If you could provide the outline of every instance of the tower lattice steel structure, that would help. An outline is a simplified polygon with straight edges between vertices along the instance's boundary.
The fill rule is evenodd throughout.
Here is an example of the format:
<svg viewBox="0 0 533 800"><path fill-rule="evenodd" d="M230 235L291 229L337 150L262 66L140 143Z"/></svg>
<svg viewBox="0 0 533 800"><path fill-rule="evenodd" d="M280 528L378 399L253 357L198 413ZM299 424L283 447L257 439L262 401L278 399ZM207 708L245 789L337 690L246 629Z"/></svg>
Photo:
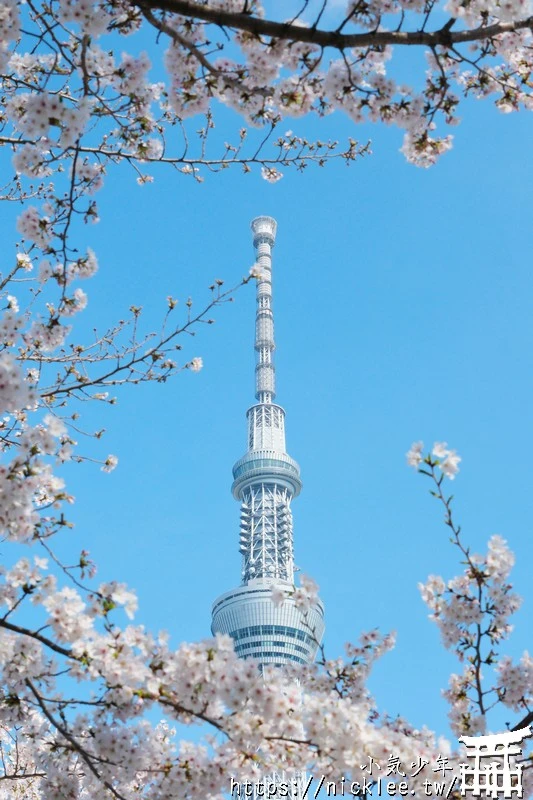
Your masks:
<svg viewBox="0 0 533 800"><path fill-rule="evenodd" d="M275 606L271 598L273 585L291 590L294 581L293 534L291 500L301 492L300 467L286 452L285 435L285 410L275 402L274 329L272 306L272 270L271 255L276 233L276 221L270 217L262 216L252 220L253 241L261 277L257 280L255 345L256 357L256 403L247 411L248 433L247 452L234 464L232 493L241 503L240 547L242 557L242 585L218 597L213 606L212 631L228 634L234 639L236 652L243 658L256 658L261 665L273 664L281 666L290 662L310 663L314 659L324 631L324 613L322 604L319 600L304 617L290 598L280 606Z"/></svg>

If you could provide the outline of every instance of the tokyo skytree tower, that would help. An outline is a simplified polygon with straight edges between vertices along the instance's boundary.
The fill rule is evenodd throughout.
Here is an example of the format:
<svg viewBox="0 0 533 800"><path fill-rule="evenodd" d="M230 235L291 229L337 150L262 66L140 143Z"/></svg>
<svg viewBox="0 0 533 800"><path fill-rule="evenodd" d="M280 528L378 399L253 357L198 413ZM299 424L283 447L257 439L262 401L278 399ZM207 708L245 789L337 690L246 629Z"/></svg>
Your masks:
<svg viewBox="0 0 533 800"><path fill-rule="evenodd" d="M233 638L236 653L243 658L255 658L260 665L282 666L291 662L308 663L313 661L324 632L324 609L319 600L304 617L290 597L278 607L271 600L274 585L290 591L294 583L293 532L291 502L301 491L300 466L286 453L285 434L285 410L275 403L274 330L272 307L272 249L275 242L276 220L262 215L252 221L253 240L260 276L257 280L255 341L256 363L256 403L247 410L248 436L246 454L234 464L232 494L241 503L240 550L242 557L242 584L220 596L212 606L212 632L228 634Z"/></svg>

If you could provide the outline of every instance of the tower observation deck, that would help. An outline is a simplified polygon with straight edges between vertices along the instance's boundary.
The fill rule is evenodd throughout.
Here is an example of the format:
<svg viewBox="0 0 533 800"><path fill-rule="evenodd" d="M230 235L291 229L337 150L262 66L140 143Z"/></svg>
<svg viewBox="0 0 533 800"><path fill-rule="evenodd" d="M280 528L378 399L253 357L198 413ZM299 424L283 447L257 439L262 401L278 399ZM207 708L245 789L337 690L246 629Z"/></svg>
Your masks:
<svg viewBox="0 0 533 800"><path fill-rule="evenodd" d="M277 225L272 217L260 216L251 222L257 264L261 274L257 280L255 342L256 364L256 402L247 411L247 451L234 465L232 492L241 505L240 548L242 559L242 578L240 586L225 593L214 602L212 613L212 632L229 634L234 640L236 653L243 658L256 658L260 664L282 666L291 662L308 663L313 661L324 632L324 612L322 603L318 601L305 617L290 598L278 607L271 600L273 586L291 591L294 583L293 529L291 503L302 488L299 465L287 454L285 436L285 410L275 402L276 391L273 355L275 347L272 302L272 249L274 245Z"/></svg>

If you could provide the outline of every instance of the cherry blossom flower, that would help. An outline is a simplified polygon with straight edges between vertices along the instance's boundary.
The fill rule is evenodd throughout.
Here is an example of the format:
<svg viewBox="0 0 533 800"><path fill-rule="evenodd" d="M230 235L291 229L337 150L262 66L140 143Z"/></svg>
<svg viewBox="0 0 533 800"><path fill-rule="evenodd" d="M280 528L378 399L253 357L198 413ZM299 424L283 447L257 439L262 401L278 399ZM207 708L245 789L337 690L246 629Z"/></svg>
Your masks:
<svg viewBox="0 0 533 800"><path fill-rule="evenodd" d="M17 263L18 266L22 267L25 271L30 272L33 268L33 266L30 258L27 254L23 253L18 253L16 257Z"/></svg>
<svg viewBox="0 0 533 800"><path fill-rule="evenodd" d="M442 471L450 480L454 479L459 470L458 464L462 460L460 456L454 450L450 450L446 456L439 465Z"/></svg>
<svg viewBox="0 0 533 800"><path fill-rule="evenodd" d="M422 440L417 442L413 443L410 449L406 455L407 464L413 467L418 468L423 459L422 453L424 446Z"/></svg>
<svg viewBox="0 0 533 800"><path fill-rule="evenodd" d="M275 183L279 181L283 176L283 175L280 171L273 167L265 167L267 166L261 168L261 175L267 182L271 183Z"/></svg>
<svg viewBox="0 0 533 800"><path fill-rule="evenodd" d="M188 365L187 365L190 370L194 372L198 372L202 369L203 365L203 361L201 357L195 357L190 361Z"/></svg>
<svg viewBox="0 0 533 800"><path fill-rule="evenodd" d="M118 464L118 460L117 456L113 455L108 455L101 469L104 472L108 473L114 470Z"/></svg>

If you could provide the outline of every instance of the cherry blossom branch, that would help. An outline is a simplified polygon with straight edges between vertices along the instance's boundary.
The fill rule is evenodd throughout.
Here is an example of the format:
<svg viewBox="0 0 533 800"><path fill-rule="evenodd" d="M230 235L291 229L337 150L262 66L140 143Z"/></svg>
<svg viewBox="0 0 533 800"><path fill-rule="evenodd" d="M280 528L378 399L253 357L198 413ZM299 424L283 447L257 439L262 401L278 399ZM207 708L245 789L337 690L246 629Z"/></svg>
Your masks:
<svg viewBox="0 0 533 800"><path fill-rule="evenodd" d="M237 289L249 282L249 278L245 278L232 288L222 293L218 293L196 316L190 317L185 324L176 328L168 335L163 337L147 351L138 356L137 353L144 343L135 343L133 353L125 362L121 362L118 355L116 367L94 378L88 377L81 381L76 381L67 385L55 386L40 393L42 398L56 397L63 394L72 394L78 391L86 391L89 387L102 386L113 386L128 380L136 384L141 378L131 378L137 365L149 363L153 356L159 353L177 337L185 333L191 333L191 328L201 322L212 322L204 318L213 308L232 299ZM126 379L121 380L117 377L126 371L127 375Z"/></svg>
<svg viewBox="0 0 533 800"><path fill-rule="evenodd" d="M26 679L26 684L34 696L43 714L50 723L81 757L84 762L93 774L102 784L106 788L119 800L127 800L127 798L116 789L107 779L103 778L93 763L93 759L71 734L63 724L56 719L46 706L46 704L30 679Z"/></svg>
<svg viewBox="0 0 533 800"><path fill-rule="evenodd" d="M527 697L531 696L529 656L525 653L520 665L514 666L507 657L499 658L494 646L509 635L511 628L507 620L519 607L520 599L512 593L508 577L515 559L503 539L498 536L490 537L487 556L473 554L461 537L461 527L454 520L452 510L452 497L443 491L445 479L454 479L459 469L460 457L444 443L436 443L431 452L423 455L423 442L416 442L407 455L408 464L432 480L433 486L429 493L438 500L444 509L444 521L451 533L450 540L460 551L466 568L464 574L446 582L438 576L430 576L425 584L420 584L422 596L432 612L431 617L439 626L445 647L454 649L460 661L467 661L461 676L451 675L449 690L444 693L451 705L450 716L453 728L458 734L484 732L487 712L500 703L512 707L515 711L524 708L529 711ZM483 666L496 666L497 680L490 688L484 689ZM478 708L479 716L472 715L472 704ZM492 703L487 700L490 696L495 698Z"/></svg>
<svg viewBox="0 0 533 800"><path fill-rule="evenodd" d="M445 478L445 472L436 472L441 463L439 459L434 459L430 456L426 459L430 472L420 468L421 473L430 476L436 488L430 492L442 505L445 510L444 524L452 531L451 542L458 548L466 560L470 574L476 582L478 587L478 604L481 609L484 601L483 590L485 583L485 575L474 562L471 557L470 549L462 543L460 536L462 528L453 521L452 504L453 496L445 496L442 489ZM475 625L476 637L473 646L474 655L471 661L474 667L475 677L476 702L479 708L480 714L484 716L486 712L484 700L485 692L482 685L482 665L487 662L480 652L486 632L482 631L481 625L478 621Z"/></svg>

